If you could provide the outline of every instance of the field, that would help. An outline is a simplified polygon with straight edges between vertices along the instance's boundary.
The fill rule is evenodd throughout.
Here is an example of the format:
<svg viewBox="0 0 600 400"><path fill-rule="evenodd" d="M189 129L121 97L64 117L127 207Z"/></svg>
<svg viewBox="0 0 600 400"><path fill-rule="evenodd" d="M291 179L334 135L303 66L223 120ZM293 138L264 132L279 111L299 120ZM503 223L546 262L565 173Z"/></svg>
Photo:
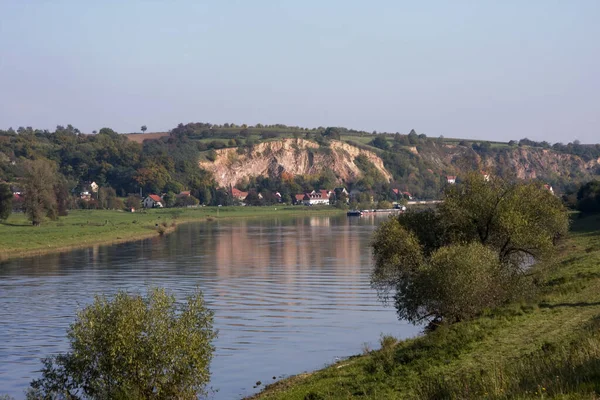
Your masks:
<svg viewBox="0 0 600 400"><path fill-rule="evenodd" d="M240 218L312 214L340 213L340 210L330 207L311 207L271 206L269 207L214 207L153 209L132 213L120 211L100 210L73 210L67 216L55 221L48 221L38 227L32 226L23 214L12 214L5 223L0 224L0 260L25 256L66 250L100 244L115 243L141 239L169 232L179 223L212 219Z"/></svg>
<svg viewBox="0 0 600 400"><path fill-rule="evenodd" d="M560 255L551 266L551 271L545 278L543 288L530 299L495 310L491 310L475 320L440 328L430 333L413 339L398 341L391 337L381 338L381 350L369 351L313 373L302 374L271 385L254 399L441 399L446 398L469 399L522 399L545 398L574 399L600 399L600 229L600 217L594 216L573 221L571 236L561 245Z"/></svg>

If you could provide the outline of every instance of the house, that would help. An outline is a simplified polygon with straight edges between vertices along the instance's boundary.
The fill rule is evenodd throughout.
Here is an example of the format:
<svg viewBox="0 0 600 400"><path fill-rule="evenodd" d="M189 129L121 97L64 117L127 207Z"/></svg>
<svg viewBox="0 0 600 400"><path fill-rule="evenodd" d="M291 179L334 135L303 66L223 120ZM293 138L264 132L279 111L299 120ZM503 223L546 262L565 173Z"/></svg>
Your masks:
<svg viewBox="0 0 600 400"><path fill-rule="evenodd" d="M490 175L487 173L483 171L481 171L482 176L485 181L488 182L490 179Z"/></svg>
<svg viewBox="0 0 600 400"><path fill-rule="evenodd" d="M248 196L248 192L244 192L239 190L239 189L233 187L232 189L231 187L231 193L233 198L240 201L244 201L247 196Z"/></svg>
<svg viewBox="0 0 600 400"><path fill-rule="evenodd" d="M176 195L176 198L187 198L191 196L191 192L189 191L183 191Z"/></svg>
<svg viewBox="0 0 600 400"><path fill-rule="evenodd" d="M447 176L447 183L450 184L455 184L456 182L456 176Z"/></svg>
<svg viewBox="0 0 600 400"><path fill-rule="evenodd" d="M91 193L88 191L83 191L81 192L80 193L80 199L87 201L91 200Z"/></svg>
<svg viewBox="0 0 600 400"><path fill-rule="evenodd" d="M273 194L274 198L276 198L278 203L281 203L282 201L282 195L278 192L274 192Z"/></svg>
<svg viewBox="0 0 600 400"><path fill-rule="evenodd" d="M552 186L548 184L544 184L544 188L548 190L549 192L550 190L550 193L554 195L554 191Z"/></svg>
<svg viewBox="0 0 600 400"><path fill-rule="evenodd" d="M308 205L329 205L330 201L330 197L332 192L328 190L320 190L318 191L314 190L311 192L305 194L304 203Z"/></svg>
<svg viewBox="0 0 600 400"><path fill-rule="evenodd" d="M334 191L326 190L320 190L318 191L314 190L309 193L300 194L296 194L294 198L296 204L303 204L308 206L311 205L330 205L330 199Z"/></svg>
<svg viewBox="0 0 600 400"><path fill-rule="evenodd" d="M143 204L144 208L163 208L164 204L163 199L159 196L155 194L150 194L143 200Z"/></svg>

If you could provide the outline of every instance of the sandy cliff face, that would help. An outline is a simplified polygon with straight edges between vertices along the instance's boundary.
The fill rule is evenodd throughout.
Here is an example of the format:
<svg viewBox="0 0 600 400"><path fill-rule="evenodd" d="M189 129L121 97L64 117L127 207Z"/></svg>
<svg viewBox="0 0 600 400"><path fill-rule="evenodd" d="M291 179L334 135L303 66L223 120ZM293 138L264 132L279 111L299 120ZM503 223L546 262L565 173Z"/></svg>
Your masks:
<svg viewBox="0 0 600 400"><path fill-rule="evenodd" d="M331 170L341 182L350 182L359 178L363 174L355 163L356 156L363 155L373 164L386 179L391 179L391 175L385 168L382 161L376 154L339 141L331 141L330 147L323 147L313 142L302 139L283 139L276 141L261 143L243 151L233 148L217 150L217 156L214 162L204 161L199 163L200 167L212 172L219 185L224 187L235 184L246 178L254 176L280 176L283 172L295 175L312 175L319 174L327 170Z"/></svg>

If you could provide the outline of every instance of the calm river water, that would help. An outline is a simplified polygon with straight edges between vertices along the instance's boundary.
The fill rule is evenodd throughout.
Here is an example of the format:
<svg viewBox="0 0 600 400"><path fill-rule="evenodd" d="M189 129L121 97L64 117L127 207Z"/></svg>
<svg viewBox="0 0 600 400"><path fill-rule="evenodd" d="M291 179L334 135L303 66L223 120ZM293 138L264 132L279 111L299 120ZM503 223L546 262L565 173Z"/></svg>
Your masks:
<svg viewBox="0 0 600 400"><path fill-rule="evenodd" d="M309 217L236 220L182 225L172 235L131 243L97 247L66 253L0 263L0 395L9 394L20 400L30 380L38 376L41 357L67 350L66 331L77 310L91 302L95 294L111 294L121 289L144 292L147 286L163 286L181 298L200 286L210 307L215 311L215 324L219 331L215 357L212 364L211 399L236 399L255 392L254 386L257 381L268 383L285 376L319 368L340 358L360 352L364 342L376 347L381 333L405 337L416 335L419 329L398 321L392 308L383 308L369 284L369 274L372 265L369 246L371 235L380 218L349 218L344 217Z"/></svg>

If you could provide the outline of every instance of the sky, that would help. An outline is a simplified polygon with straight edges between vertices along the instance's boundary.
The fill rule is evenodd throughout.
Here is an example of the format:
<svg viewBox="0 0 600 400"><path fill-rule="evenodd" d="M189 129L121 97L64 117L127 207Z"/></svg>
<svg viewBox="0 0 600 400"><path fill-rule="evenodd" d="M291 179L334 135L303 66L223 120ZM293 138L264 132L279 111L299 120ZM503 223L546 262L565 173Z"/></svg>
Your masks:
<svg viewBox="0 0 600 400"><path fill-rule="evenodd" d="M408 133L411 129L432 136L509 141L522 138L566 143L576 139L588 144L600 141L600 0L502 0L390 1L316 0L290 1L114 0L92 1L71 0L0 0L0 129L23 126L52 130L58 125L71 124L86 133L106 126L123 133L139 131L146 124L149 132L170 130L181 122L272 124L312 127L341 126L368 131Z"/></svg>

